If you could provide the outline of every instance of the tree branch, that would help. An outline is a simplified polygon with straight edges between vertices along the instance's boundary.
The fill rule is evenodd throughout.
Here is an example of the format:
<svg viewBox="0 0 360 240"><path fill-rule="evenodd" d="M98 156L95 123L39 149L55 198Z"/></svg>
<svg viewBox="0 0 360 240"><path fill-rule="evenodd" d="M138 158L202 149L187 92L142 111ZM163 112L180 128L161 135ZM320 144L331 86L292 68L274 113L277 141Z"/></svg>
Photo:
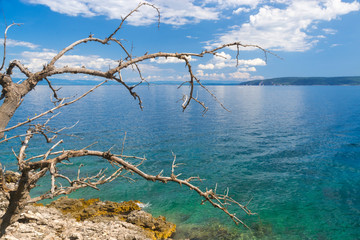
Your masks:
<svg viewBox="0 0 360 240"><path fill-rule="evenodd" d="M14 126L1 130L0 129L0 133L9 131L24 125L33 121L50 113L52 113L56 110L65 106L69 105L78 101L102 85L108 81L109 80L106 80L95 86L88 91L77 98L69 102L65 102L65 104L63 101L58 105L53 108L42 113L37 115L34 117L23 122L19 123Z"/></svg>
<svg viewBox="0 0 360 240"><path fill-rule="evenodd" d="M7 26L5 31L4 34L4 38L3 49L4 47L3 59L2 64L0 68L0 70L1 72L3 68L5 63L6 55L6 47L7 33L8 29L9 29L13 26L15 25L20 26L22 25L19 23L12 23L11 25Z"/></svg>
<svg viewBox="0 0 360 240"><path fill-rule="evenodd" d="M146 5L147 6L149 6L153 8L157 11L158 15L158 27L160 23L160 14L159 7L158 9L155 5L145 2L141 2L143 3L139 3L137 7L127 14L122 20L118 28L107 38L105 39L109 40L120 30L123 24L126 20L129 17L135 12L137 12L139 8Z"/></svg>
<svg viewBox="0 0 360 240"><path fill-rule="evenodd" d="M30 71L17 60L15 60L10 63L6 74L8 75L12 75L12 69L13 71L14 67L16 67L25 75L29 78L30 77L33 75Z"/></svg>
<svg viewBox="0 0 360 240"><path fill-rule="evenodd" d="M176 158L174 154L174 160L172 166L172 171L171 176L162 176L162 171L157 175L148 174L140 170L137 166L132 164L120 157L109 152L105 152L89 150L69 150L63 152L58 156L51 159L43 160L36 162L28 162L27 166L29 170L35 170L44 168L48 168L62 162L62 161L77 157L92 156L100 157L107 160L111 163L115 163L121 167L111 175L114 176L124 169L128 171L136 174L149 181L166 183L173 182L187 186L190 190L194 190L203 198L202 205L204 202L208 202L213 206L221 210L231 218L236 224L240 223L247 228L250 228L234 214L229 212L227 206L232 203L236 205L248 215L255 215L251 211L247 209L247 205L242 205L230 197L229 198L228 192L225 194L217 194L215 190L212 189L204 191L190 182L195 179L201 180L199 177L192 177L185 179L179 179L180 174L174 175L174 169L180 164L175 164ZM47 194L41 196L30 201L32 202L56 196L63 194L67 194L80 188L90 186L94 188L99 185L109 181L103 179L104 175L100 172L98 174L92 177L71 181L71 186L67 187L63 187L56 192L54 191L51 195ZM88 180L98 178L99 180L92 182ZM88 182L84 182L85 179Z"/></svg>

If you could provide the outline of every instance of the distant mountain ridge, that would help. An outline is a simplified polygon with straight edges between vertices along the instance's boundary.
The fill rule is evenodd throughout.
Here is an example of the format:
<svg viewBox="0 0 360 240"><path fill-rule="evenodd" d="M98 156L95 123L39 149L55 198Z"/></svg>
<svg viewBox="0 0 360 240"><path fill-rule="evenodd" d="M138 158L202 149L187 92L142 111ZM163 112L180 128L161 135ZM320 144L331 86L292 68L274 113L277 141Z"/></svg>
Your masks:
<svg viewBox="0 0 360 240"><path fill-rule="evenodd" d="M244 82L243 82L238 85L360 85L360 76L353 76L349 77L286 77L276 78L261 80L256 80Z"/></svg>

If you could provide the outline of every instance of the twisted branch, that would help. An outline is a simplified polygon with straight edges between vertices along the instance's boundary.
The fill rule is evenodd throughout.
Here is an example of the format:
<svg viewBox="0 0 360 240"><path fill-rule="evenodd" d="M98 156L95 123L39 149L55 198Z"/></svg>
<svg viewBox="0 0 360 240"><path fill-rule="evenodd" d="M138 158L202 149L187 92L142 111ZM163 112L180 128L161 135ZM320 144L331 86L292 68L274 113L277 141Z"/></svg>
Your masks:
<svg viewBox="0 0 360 240"><path fill-rule="evenodd" d="M90 150L66 150L68 151L63 151L57 156L51 159L46 159L35 162L27 162L27 168L30 170L37 170L43 168L49 168L65 160L69 160L73 158L88 156L96 156L105 159L111 163L116 164L118 168L111 176L105 179L104 171L101 171L97 174L91 177L79 178L80 172L78 174L78 178L75 180L71 180L61 175L57 174L58 175L53 174L54 177L61 177L68 180L70 186L65 187L61 187L56 191L52 191L36 198L32 199L31 202L54 197L63 194L68 194L80 188L87 187L91 187L97 190L97 186L113 180L121 175L119 174L124 170L131 173L134 173L143 178L149 181L167 183L172 182L187 186L190 190L194 190L204 199L201 204L208 202L213 206L221 210L226 214L237 224L241 224L247 228L249 227L233 213L229 212L228 205L233 204L240 208L248 215L255 215L247 207L247 205L243 205L231 198L228 193L224 194L220 194L216 193L216 189L207 189L203 191L198 187L190 182L194 180L202 180L198 177L190 177L186 179L179 179L180 174L175 175L174 170L180 164L175 164L176 158L175 154L172 166L171 176L163 176L162 171L156 175L147 174L138 168L139 165L135 165L125 160L124 156L120 157L117 155L106 152ZM90 180L97 179L94 181Z"/></svg>

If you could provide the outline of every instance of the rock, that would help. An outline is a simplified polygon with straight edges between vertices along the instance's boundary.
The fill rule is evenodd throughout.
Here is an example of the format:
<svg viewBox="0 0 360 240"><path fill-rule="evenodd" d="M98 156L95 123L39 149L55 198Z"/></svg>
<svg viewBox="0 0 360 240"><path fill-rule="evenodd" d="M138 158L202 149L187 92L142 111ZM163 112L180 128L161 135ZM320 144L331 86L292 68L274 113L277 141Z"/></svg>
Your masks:
<svg viewBox="0 0 360 240"><path fill-rule="evenodd" d="M161 216L157 218L154 218L151 214L141 210L142 211L132 211L128 216L126 221L141 227L155 234L155 239L166 239L170 237L175 233L176 229L176 225L172 223L168 222L167 222L165 217Z"/></svg>
<svg viewBox="0 0 360 240"><path fill-rule="evenodd" d="M20 173L11 171L6 171L4 174L5 183L3 187L3 181L1 176L0 178L0 187L6 192L8 192L16 189L18 181L20 180Z"/></svg>
<svg viewBox="0 0 360 240"><path fill-rule="evenodd" d="M8 205L8 201L3 192L0 191L0 216L2 216L5 212L6 209Z"/></svg>
<svg viewBox="0 0 360 240"><path fill-rule="evenodd" d="M146 231L139 227L132 224L116 220L115 221L105 220L101 222L86 221L77 221L72 217L64 216L58 209L41 206L27 206L21 215L19 221L11 225L7 228L5 236L1 239L31 239L35 240L46 239L60 240L61 239L72 240L99 239L140 240L146 240L151 239Z"/></svg>
<svg viewBox="0 0 360 240"><path fill-rule="evenodd" d="M6 183L17 183L20 179L20 175L21 177L20 173L11 171L6 171L5 174L4 173Z"/></svg>
<svg viewBox="0 0 360 240"><path fill-rule="evenodd" d="M81 221L88 219L92 219L100 216L105 218L107 217L111 218L116 217L119 219L126 219L126 217L130 212L141 209L137 203L141 203L137 201L131 201L119 203L115 202L107 201L103 202L98 199L92 199L88 200L80 199L71 199L67 197L62 197L47 206L56 208L60 210L65 214L69 214L75 218L76 220Z"/></svg>
<svg viewBox="0 0 360 240"><path fill-rule="evenodd" d="M148 213L141 211L138 201L132 201L120 203L112 202L107 201L103 202L98 199L92 199L88 200L80 199L71 199L67 197L62 197L46 206L40 204L28 205L21 214L19 220L7 228L6 233L2 238L7 240L22 239L30 239L35 240L46 239L58 240L62 239L71 240L99 239L124 240L138 240L161 239L166 239L174 233L176 228L175 224L167 222L164 217L154 218ZM0 195L0 204L2 199ZM2 200L6 201L6 197Z"/></svg>

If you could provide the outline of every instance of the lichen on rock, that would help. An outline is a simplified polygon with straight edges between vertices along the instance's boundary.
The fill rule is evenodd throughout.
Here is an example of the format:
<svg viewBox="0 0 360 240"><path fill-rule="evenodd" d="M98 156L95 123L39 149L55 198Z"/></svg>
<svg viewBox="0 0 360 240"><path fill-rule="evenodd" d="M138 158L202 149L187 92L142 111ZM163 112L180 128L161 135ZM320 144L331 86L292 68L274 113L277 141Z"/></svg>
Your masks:
<svg viewBox="0 0 360 240"><path fill-rule="evenodd" d="M73 217L78 221L83 221L89 219L93 219L97 217L115 217L118 219L125 220L127 215L132 211L141 209L137 203L137 201L132 201L124 202L120 203L107 201L103 202L98 199L99 198L86 200L84 199L73 199L66 197L62 197L53 202L46 206L49 207L53 207L58 209L65 214L69 214Z"/></svg>
<svg viewBox="0 0 360 240"><path fill-rule="evenodd" d="M8 227L5 234L2 239L12 240L17 239L54 239L58 240L63 239L81 240L90 239L107 239L130 240L167 239L173 235L176 229L176 225L166 221L164 217L153 218L151 214L142 211L140 207L141 203L137 201L131 201L119 203L107 201L103 202L98 199L73 199L66 197L62 197L51 203L46 206L39 204L35 204L26 206L18 221ZM3 214L7 205L7 200L0 192L0 213Z"/></svg>
<svg viewBox="0 0 360 240"><path fill-rule="evenodd" d="M148 237L152 239L166 239L172 236L176 230L176 225L166 221L166 218L162 216L155 218L149 213L141 210L140 206L141 202L137 201L129 201L120 203L108 201L103 202L98 199L91 199L87 200L83 199L73 199L66 197L62 197L46 206L58 209L64 214L70 215L78 221L91 220L89 221L98 222L108 220L122 220L140 227L146 231Z"/></svg>
<svg viewBox="0 0 360 240"><path fill-rule="evenodd" d="M155 239L165 239L171 236L176 230L176 225L172 223L166 221L166 218L162 216L157 217L159 218L154 218L151 214L141 210L142 211L132 211L128 216L126 221L130 223L134 224L143 228L146 230L149 230L155 234Z"/></svg>

